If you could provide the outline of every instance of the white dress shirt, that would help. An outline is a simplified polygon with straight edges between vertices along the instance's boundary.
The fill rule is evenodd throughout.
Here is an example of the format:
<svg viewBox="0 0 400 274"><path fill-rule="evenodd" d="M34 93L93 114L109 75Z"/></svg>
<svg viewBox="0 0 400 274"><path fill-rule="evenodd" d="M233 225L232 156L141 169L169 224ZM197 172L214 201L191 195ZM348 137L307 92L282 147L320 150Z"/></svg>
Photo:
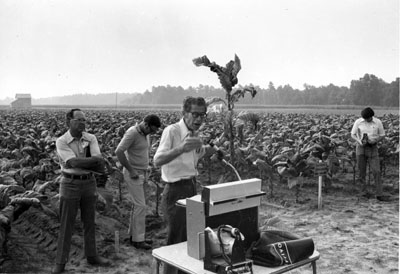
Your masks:
<svg viewBox="0 0 400 274"><path fill-rule="evenodd" d="M352 128L351 133L352 135L356 135L359 139L362 139L364 133L368 135L368 139L373 140L381 136L385 136L385 132L382 123L378 118L372 117L373 118L371 122L367 122L362 118L358 118L355 122Z"/></svg>
<svg viewBox="0 0 400 274"><path fill-rule="evenodd" d="M197 166L198 160L205 154L205 150L204 146L200 149L187 152L180 155L168 163L161 166L161 176L162 180L166 182L171 183L184 179L190 178L198 175ZM179 122L168 126L164 130L162 134L160 142L154 158L157 158L158 154L162 152L168 151L176 147L181 144L186 137L190 136L190 132L182 118Z"/></svg>

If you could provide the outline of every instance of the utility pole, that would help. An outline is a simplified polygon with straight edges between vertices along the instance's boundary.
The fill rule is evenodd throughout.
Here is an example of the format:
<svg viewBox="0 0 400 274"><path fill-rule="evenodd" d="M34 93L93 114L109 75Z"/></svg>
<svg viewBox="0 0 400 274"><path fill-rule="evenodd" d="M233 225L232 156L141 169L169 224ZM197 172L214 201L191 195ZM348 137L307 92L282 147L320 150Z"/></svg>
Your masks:
<svg viewBox="0 0 400 274"><path fill-rule="evenodd" d="M118 96L118 92L116 92L115 101L115 107L116 111L118 107L118 101L117 100Z"/></svg>

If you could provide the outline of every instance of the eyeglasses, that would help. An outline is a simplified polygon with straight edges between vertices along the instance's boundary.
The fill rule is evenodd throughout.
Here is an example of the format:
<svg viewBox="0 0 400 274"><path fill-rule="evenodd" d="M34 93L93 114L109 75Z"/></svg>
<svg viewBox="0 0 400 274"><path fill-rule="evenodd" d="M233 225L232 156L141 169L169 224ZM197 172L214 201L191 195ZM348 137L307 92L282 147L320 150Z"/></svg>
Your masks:
<svg viewBox="0 0 400 274"><path fill-rule="evenodd" d="M206 118L207 114L208 113L202 112L189 112L192 114L193 118L197 119L199 117L203 119Z"/></svg>
<svg viewBox="0 0 400 274"><path fill-rule="evenodd" d="M73 120L78 122L81 123L86 123L87 121L88 120L81 118L77 119L73 118L75 119L71 119L71 122Z"/></svg>

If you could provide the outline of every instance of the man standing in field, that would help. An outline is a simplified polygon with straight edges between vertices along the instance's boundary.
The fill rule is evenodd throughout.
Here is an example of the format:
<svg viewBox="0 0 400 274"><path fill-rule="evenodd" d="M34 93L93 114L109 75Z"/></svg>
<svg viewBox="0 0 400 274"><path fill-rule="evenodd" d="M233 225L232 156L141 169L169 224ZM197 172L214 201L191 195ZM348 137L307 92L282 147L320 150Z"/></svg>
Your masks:
<svg viewBox="0 0 400 274"><path fill-rule="evenodd" d="M149 134L157 132L161 125L159 117L155 115L147 115L140 124L130 127L124 135L115 152L117 157L123 168L124 181L126 182L128 191L133 201L132 211L131 209L129 228L128 232L130 236L130 242L135 248L147 250L152 248L148 240L146 243L145 236L146 203L143 185L147 178L147 171L149 163Z"/></svg>
<svg viewBox="0 0 400 274"><path fill-rule="evenodd" d="M165 128L161 137L159 146L154 157L154 162L156 166L161 166L161 178L166 183L162 198L162 205L164 212L164 216L167 222L167 245L183 242L187 240L186 227L186 211L184 207L176 206L175 204L177 200L190 197L196 195L196 181L195 176L198 175L197 168L198 160L206 154L215 152L215 149L208 145L204 145L198 135L198 130L206 118L207 107L204 98L200 97L196 98L192 97L186 97L183 102L183 117L180 121ZM170 274L177 273L184 273L166 264L164 268L164 273Z"/></svg>
<svg viewBox="0 0 400 274"><path fill-rule="evenodd" d="M70 249L72 233L78 209L81 211L81 219L83 223L84 245L84 250L88 264L107 266L109 261L99 256L96 249L95 228L95 207L97 198L96 193L96 181L92 172L104 172L104 160L102 157L96 137L86 132L85 131L86 116L80 109L72 109L66 115L66 122L69 129L67 132L56 140L56 148L60 161L62 176L60 183L60 229L58 239L56 261L56 265L51 273L60 273L64 271L65 265L68 260Z"/></svg>
<svg viewBox="0 0 400 274"><path fill-rule="evenodd" d="M385 132L381 120L374 117L374 112L369 106L361 111L361 118L357 119L354 124L351 131L351 137L357 142L356 149L356 154L360 177L363 187L363 191L367 191L366 179L366 167L368 161L373 174L376 187L376 195L378 196L382 194L382 187L378 149L377 145L379 141L383 140L385 136Z"/></svg>

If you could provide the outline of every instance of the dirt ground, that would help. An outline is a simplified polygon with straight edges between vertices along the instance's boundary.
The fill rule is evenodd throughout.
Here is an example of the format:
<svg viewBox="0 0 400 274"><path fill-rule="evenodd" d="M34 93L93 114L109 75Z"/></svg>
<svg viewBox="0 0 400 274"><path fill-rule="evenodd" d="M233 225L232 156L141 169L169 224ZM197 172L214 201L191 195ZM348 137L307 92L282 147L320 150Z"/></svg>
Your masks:
<svg viewBox="0 0 400 274"><path fill-rule="evenodd" d="M373 197L363 196L358 185L354 185L351 173L339 174L337 181L323 190L323 209L317 210L317 178L307 180L299 190L297 202L294 188L289 189L287 185L274 182L274 196L270 198L268 186L263 182L263 190L269 194L262 201L259 212L259 222L261 227L270 216L276 216L281 220L276 224L277 228L295 233L300 236L312 238L321 257L317 262L318 273L399 273L399 172L398 168L393 168L383 177L385 193L392 195L390 201L380 201ZM152 273L152 261L151 251L142 251L130 246L127 237L127 230L130 205L129 198L123 185L121 196L116 184L108 184L105 190L113 194L116 206L98 214L96 219L97 227L97 241L99 253L103 256L112 260L113 264L109 267L94 267L87 264L82 251L82 225L77 221L71 249L70 261L66 266L67 273ZM54 260L56 249L56 239L59 225L56 219L41 218L41 212L37 209L31 208L12 224L8 244L9 255L1 260L0 273L50 273ZM147 222L148 237L153 239L153 249L165 245L166 231L161 217L156 211L155 195L156 187L150 183L147 188L149 207ZM311 267L305 266L299 269L291 271L291 273L312 273ZM115 231L119 232L119 251L115 247Z"/></svg>

